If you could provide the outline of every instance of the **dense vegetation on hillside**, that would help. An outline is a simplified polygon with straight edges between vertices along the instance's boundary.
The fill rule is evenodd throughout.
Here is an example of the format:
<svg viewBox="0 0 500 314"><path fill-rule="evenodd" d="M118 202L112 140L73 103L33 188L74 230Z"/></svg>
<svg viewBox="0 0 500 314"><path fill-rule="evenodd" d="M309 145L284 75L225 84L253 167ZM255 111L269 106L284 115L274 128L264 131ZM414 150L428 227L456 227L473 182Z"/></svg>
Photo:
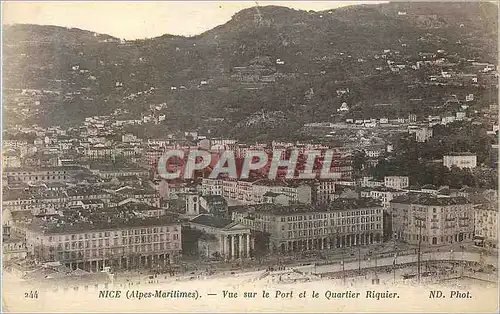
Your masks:
<svg viewBox="0 0 500 314"><path fill-rule="evenodd" d="M14 97L9 97L10 89L45 89L61 93L46 95L41 99L38 114L25 117L8 117L6 122L23 120L41 124L69 124L81 121L87 116L110 113L116 108L126 108L136 115L146 112L151 104L167 103L169 108L166 122L168 128L201 129L209 125L214 134L230 134L236 137L246 137L250 134L278 137L292 133L308 122L330 120L344 100L353 106L353 115L364 116L380 115L393 116L422 110L408 101L413 98L425 98L429 103L441 101L442 97L457 92L451 87L427 87L424 82L434 69L406 70L395 74L387 69L387 61L381 57L385 50L391 50L391 58L402 64L415 64L421 52L446 51L446 57L458 64L468 59L496 63L497 39L497 6L490 3L390 3L378 5L364 5L319 12L309 12L273 6L246 9L236 14L225 24L194 37L187 37L166 35L151 39L122 42L116 38L86 31L49 26L17 25L4 28L4 101L7 106L16 105ZM270 82L242 82L235 79L236 67L262 67L275 78ZM495 95L483 87L474 91L478 98ZM335 91L340 88L349 88L351 92L339 98ZM381 112L376 106L377 102L393 104ZM272 117L248 118L263 111ZM148 94L137 94L152 87L155 92ZM312 88L314 94L305 98L305 93ZM276 64L277 59L283 60L285 64ZM275 121L277 113L281 118Z"/></svg>

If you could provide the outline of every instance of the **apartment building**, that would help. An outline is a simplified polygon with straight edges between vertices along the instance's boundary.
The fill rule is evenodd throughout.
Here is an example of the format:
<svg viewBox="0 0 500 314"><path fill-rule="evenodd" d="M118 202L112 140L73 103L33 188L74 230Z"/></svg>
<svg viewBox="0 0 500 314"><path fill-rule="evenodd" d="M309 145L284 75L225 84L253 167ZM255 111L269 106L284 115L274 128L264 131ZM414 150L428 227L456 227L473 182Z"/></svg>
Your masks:
<svg viewBox="0 0 500 314"><path fill-rule="evenodd" d="M73 269L78 268L89 271L99 271L108 266L124 268L144 266L149 267L174 263L181 253L181 223L169 216L155 217L139 216L135 213L127 212L118 213L109 211L94 215L81 216L81 213L70 216L66 215L57 217L35 218L26 228L26 237L28 254L41 262L59 262Z"/></svg>
<svg viewBox="0 0 500 314"><path fill-rule="evenodd" d="M409 187L409 177L407 176L388 176L384 177L384 185L385 187L399 190Z"/></svg>
<svg viewBox="0 0 500 314"><path fill-rule="evenodd" d="M361 197L368 197L381 202L382 207L388 208L391 200L398 196L403 195L407 193L406 191L380 186L382 187L364 188L361 192Z"/></svg>
<svg viewBox="0 0 500 314"><path fill-rule="evenodd" d="M482 246L490 248L498 248L498 201L496 200L494 201L486 201L479 203L474 204L474 240Z"/></svg>
<svg viewBox="0 0 500 314"><path fill-rule="evenodd" d="M369 199L340 199L321 206L314 206L302 204L285 206L264 204L237 208L233 210L233 220L249 226L252 229L270 234L270 249L274 252L296 252L365 245L381 242L383 233L383 217L382 208L377 201Z"/></svg>
<svg viewBox="0 0 500 314"><path fill-rule="evenodd" d="M19 182L29 183L42 182L52 183L53 182L64 182L69 180L72 176L82 172L86 169L85 168L76 166L61 166L63 167L30 168L5 168L3 173L3 177L10 183Z"/></svg>
<svg viewBox="0 0 500 314"><path fill-rule="evenodd" d="M301 203L310 204L312 197L312 190L310 185L295 181L283 182L285 181L270 181L265 179L255 180L224 180L202 179L202 191L203 195L220 195L229 200L238 202L242 204L259 204L265 202L265 194L269 192L284 195L287 199L289 204Z"/></svg>
<svg viewBox="0 0 500 314"><path fill-rule="evenodd" d="M318 180L320 181L316 182L314 190L316 198L316 203L319 204L325 204L329 202L335 198L335 185L336 181L330 180Z"/></svg>
<svg viewBox="0 0 500 314"><path fill-rule="evenodd" d="M432 128L424 127L416 130L415 133L416 141L419 142L427 142L433 135L433 130Z"/></svg>
<svg viewBox="0 0 500 314"><path fill-rule="evenodd" d="M2 228L2 237L3 237L2 241L3 251L2 250L3 256L3 263L11 260L21 260L26 258L27 252L26 242L24 238L19 236L20 235L11 234L10 230L11 226L4 225Z"/></svg>
<svg viewBox="0 0 500 314"><path fill-rule="evenodd" d="M474 214L472 203L464 197L439 197L435 195L424 193L409 193L409 194L397 197L390 202L390 208L392 215L392 230L398 238L406 241L411 244L434 245L442 245L452 243L467 241L472 241L474 230Z"/></svg>
<svg viewBox="0 0 500 314"><path fill-rule="evenodd" d="M453 166L455 166L461 168L473 168L477 167L477 156L473 154L469 153L451 153L453 154L443 156L443 165L449 168Z"/></svg>

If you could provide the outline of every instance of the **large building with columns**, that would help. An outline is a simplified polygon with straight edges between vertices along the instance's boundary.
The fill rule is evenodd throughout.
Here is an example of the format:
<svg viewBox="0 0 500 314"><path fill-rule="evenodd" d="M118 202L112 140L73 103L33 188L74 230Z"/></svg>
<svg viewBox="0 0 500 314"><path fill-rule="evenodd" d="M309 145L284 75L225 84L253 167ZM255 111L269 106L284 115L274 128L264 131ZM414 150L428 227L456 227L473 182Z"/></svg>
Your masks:
<svg viewBox="0 0 500 314"><path fill-rule="evenodd" d="M206 235L199 246L199 254L209 257L217 255L227 260L242 258L249 258L254 246L254 241L251 235L251 229L243 224L205 214L202 214L190 220L190 226L194 229L200 230Z"/></svg>
<svg viewBox="0 0 500 314"><path fill-rule="evenodd" d="M129 212L113 213L102 212L91 216L76 217L82 213L78 213L73 217L64 216L45 218L35 218L26 228L26 235L28 255L41 262L49 262L58 261L72 269L80 268L89 271L98 271L108 266L126 269L141 267L155 267L176 262L181 253L181 223L174 218L169 216L154 217L142 216Z"/></svg>
<svg viewBox="0 0 500 314"><path fill-rule="evenodd" d="M317 206L303 205L296 205L284 206L265 204L238 208L233 213L233 220L243 223L251 221L254 229L260 231L270 233L270 250L274 252L296 252L374 244L382 242L383 228L383 214L381 204L373 199L339 199L324 205Z"/></svg>

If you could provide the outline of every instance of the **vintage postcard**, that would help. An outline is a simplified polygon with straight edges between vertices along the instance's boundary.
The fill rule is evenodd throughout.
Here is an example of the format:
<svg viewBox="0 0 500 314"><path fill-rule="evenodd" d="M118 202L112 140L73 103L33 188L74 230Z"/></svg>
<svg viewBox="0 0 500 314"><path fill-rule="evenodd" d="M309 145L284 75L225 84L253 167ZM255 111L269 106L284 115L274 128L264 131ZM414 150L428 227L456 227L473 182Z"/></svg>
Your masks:
<svg viewBox="0 0 500 314"><path fill-rule="evenodd" d="M344 312L468 312L499 313L498 269L498 2L278 1L94 1L2 1L2 300L2 312L114 313L251 312L329 313Z"/></svg>

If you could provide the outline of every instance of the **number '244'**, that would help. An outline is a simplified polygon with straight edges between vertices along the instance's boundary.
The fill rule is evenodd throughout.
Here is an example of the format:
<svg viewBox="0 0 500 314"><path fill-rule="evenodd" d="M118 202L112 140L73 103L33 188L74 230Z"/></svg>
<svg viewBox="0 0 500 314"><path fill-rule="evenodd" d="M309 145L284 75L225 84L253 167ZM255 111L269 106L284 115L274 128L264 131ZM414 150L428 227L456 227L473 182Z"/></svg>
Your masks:
<svg viewBox="0 0 500 314"><path fill-rule="evenodd" d="M34 290L36 291L33 291L25 292L24 297L27 298L34 299L38 299L39 293L38 295L38 291Z"/></svg>

